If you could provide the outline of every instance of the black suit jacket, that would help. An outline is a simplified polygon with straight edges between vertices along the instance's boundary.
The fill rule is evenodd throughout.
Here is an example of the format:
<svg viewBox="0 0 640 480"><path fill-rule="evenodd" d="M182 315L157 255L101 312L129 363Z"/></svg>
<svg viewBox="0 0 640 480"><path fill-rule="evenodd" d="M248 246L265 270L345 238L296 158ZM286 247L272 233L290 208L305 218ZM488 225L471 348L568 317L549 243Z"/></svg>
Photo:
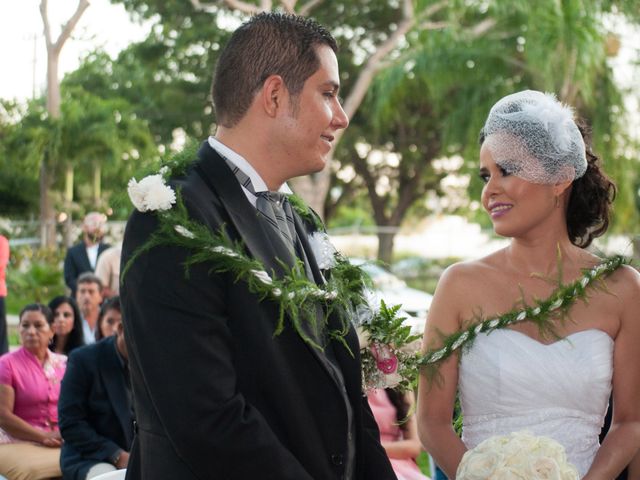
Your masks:
<svg viewBox="0 0 640 480"><path fill-rule="evenodd" d="M77 279L79 275L85 272L93 272L94 270L91 266L86 250L86 245L82 241L69 248L66 254L64 262L64 277L66 285L71 289L73 299L75 295L77 287ZM98 258L106 248L107 249L110 245L101 242L98 247Z"/></svg>
<svg viewBox="0 0 640 480"><path fill-rule="evenodd" d="M335 382L318 350L305 343L288 322L280 335L274 336L279 312L278 305L249 292L246 283L226 274L211 272L211 265L201 264L192 267L186 277L183 263L190 253L175 246L156 247L137 258L124 278L121 293L138 428L127 472L127 480L157 479L206 480L218 479L327 480L344 478L348 426L345 393L353 409L356 453L355 476L358 480L396 479L379 441L379 432L362 391L357 337L352 327L346 338L352 353L335 340L332 346L345 383ZM276 257L288 262L292 260L281 239L272 232L245 197L238 182L221 157L205 142L199 153L200 160L175 186L179 187L190 215L216 232L221 226L232 239L244 242L247 253L278 273L281 269ZM158 226L155 214L134 212L128 222L123 245L123 265ZM296 228L303 245L307 246L305 225L295 213ZM306 250L315 278L321 275L311 252Z"/></svg>
<svg viewBox="0 0 640 480"><path fill-rule="evenodd" d="M124 374L121 362L116 352L115 336L111 336L97 343L76 349L70 354L62 383L58 406L60 430L64 441L61 452L60 461L64 480L84 480L89 469L98 462L107 462L119 450L130 451L133 435L133 418L126 388Z"/></svg>

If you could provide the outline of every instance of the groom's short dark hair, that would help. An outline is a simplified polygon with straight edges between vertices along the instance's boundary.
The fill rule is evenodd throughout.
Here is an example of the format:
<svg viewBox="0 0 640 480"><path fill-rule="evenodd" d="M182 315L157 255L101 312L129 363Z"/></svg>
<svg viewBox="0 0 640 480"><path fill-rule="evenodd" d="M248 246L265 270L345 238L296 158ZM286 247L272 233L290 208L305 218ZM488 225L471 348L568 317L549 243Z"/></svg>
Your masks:
<svg viewBox="0 0 640 480"><path fill-rule="evenodd" d="M326 45L337 53L337 43L329 31L312 19L295 15L269 12L256 15L239 27L233 34L221 53L217 63L212 86L212 96L218 124L231 128L244 116L251 104L256 93L270 75L281 75L290 94L294 97L300 93L307 78L317 71L320 65L315 48L320 45Z"/></svg>

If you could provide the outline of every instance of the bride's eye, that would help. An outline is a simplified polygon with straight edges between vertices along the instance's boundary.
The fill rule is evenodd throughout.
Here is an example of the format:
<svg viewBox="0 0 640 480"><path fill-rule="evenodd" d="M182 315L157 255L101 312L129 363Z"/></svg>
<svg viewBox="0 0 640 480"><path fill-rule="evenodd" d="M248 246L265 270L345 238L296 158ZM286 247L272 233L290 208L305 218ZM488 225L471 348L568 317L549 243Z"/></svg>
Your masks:
<svg viewBox="0 0 640 480"><path fill-rule="evenodd" d="M487 184L490 178L490 175L487 173L483 172L479 174L479 178L481 179L483 183Z"/></svg>
<svg viewBox="0 0 640 480"><path fill-rule="evenodd" d="M511 172L505 168L501 166L499 166L499 170L502 176L505 177L511 175Z"/></svg>

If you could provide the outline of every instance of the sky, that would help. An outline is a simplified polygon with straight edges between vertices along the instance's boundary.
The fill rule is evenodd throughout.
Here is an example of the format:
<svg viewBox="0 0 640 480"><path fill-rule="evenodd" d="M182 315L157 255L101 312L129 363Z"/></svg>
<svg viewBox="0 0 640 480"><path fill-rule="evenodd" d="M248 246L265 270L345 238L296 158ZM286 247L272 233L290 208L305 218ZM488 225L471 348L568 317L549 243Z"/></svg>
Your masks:
<svg viewBox="0 0 640 480"><path fill-rule="evenodd" d="M0 64L3 68L0 77L0 98L13 98L24 100L43 91L46 81L46 49L43 32L43 24L39 10L40 0L0 0ZM132 42L142 40L149 31L149 25L142 25L134 23L121 5L113 5L107 0L91 0L91 4L82 16L73 33L64 46L61 53L59 75L61 80L65 72L72 71L79 65L81 56L101 45L112 57ZM53 42L58 37L62 25L71 17L77 5L77 0L49 0L49 15Z"/></svg>

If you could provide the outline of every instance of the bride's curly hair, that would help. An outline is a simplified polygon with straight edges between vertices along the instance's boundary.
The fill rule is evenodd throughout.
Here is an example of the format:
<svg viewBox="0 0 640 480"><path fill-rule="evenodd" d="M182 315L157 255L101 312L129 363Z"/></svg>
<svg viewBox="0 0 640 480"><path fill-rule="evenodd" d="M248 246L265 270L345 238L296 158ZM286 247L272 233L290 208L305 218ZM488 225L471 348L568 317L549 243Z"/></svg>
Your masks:
<svg viewBox="0 0 640 480"><path fill-rule="evenodd" d="M593 240L606 232L609 226L612 204L616 196L617 188L610 178L601 170L599 158L592 152L591 139L591 131L584 121L578 119L576 123L583 137L586 148L587 170L583 176L573 181L566 214L566 220L569 237L572 243L578 247L585 248L589 246Z"/></svg>

